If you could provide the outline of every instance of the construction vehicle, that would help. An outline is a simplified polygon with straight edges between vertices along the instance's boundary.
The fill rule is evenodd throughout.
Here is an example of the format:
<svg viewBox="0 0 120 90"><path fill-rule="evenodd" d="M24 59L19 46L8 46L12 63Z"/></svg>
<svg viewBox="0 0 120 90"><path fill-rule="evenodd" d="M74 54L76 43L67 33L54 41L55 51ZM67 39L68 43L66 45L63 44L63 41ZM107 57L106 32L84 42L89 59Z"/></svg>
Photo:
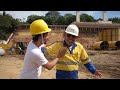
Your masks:
<svg viewBox="0 0 120 90"><path fill-rule="evenodd" d="M8 51L11 47L11 45L9 44L7 44L7 42L3 40L0 40L0 55L4 55L6 51Z"/></svg>
<svg viewBox="0 0 120 90"><path fill-rule="evenodd" d="M0 44L0 47L2 47L2 49L7 50L11 48L12 46L8 44Z"/></svg>
<svg viewBox="0 0 120 90"><path fill-rule="evenodd" d="M17 42L16 45L15 50L16 54L23 54L24 55L26 51L27 47L27 42Z"/></svg>
<svg viewBox="0 0 120 90"><path fill-rule="evenodd" d="M5 54L5 50L1 48L3 47L0 47L0 48L0 56L3 56Z"/></svg>

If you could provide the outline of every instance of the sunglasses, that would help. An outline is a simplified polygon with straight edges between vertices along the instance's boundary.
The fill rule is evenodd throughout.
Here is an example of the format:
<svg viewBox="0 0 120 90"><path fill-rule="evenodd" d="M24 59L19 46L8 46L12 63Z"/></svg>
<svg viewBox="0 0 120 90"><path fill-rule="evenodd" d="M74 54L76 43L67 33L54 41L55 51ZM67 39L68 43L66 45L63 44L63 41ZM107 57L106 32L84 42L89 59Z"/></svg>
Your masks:
<svg viewBox="0 0 120 90"><path fill-rule="evenodd" d="M76 38L76 36L70 34L66 34L67 37L70 38L68 37Z"/></svg>

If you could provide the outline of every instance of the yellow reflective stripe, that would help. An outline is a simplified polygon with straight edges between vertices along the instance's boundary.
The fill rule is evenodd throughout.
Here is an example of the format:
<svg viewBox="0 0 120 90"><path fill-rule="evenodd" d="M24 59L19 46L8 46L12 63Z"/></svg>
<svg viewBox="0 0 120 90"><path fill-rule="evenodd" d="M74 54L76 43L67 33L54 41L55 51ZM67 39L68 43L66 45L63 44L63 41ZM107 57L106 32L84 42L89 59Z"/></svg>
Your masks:
<svg viewBox="0 0 120 90"><path fill-rule="evenodd" d="M89 60L87 60L83 62L82 63L82 64L86 64L90 62L91 62L90 58Z"/></svg>
<svg viewBox="0 0 120 90"><path fill-rule="evenodd" d="M81 62L82 60L82 64L86 64L92 61L87 57L86 59L82 59Z"/></svg>
<svg viewBox="0 0 120 90"><path fill-rule="evenodd" d="M56 64L56 69L59 70L63 70L67 71L78 70L78 66L80 65L66 65L60 64Z"/></svg>
<svg viewBox="0 0 120 90"><path fill-rule="evenodd" d="M58 61L57 64L70 65L79 65L81 63L79 62L70 62Z"/></svg>
<svg viewBox="0 0 120 90"><path fill-rule="evenodd" d="M89 60L88 56L86 59L81 59L82 62Z"/></svg>

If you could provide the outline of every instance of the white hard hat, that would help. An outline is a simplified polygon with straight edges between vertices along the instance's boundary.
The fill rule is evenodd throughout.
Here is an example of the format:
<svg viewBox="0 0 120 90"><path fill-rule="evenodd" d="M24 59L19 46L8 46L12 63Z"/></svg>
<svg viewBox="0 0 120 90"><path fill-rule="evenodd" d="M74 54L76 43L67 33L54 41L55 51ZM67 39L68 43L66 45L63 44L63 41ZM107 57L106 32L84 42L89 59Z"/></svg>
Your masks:
<svg viewBox="0 0 120 90"><path fill-rule="evenodd" d="M79 31L78 27L74 24L70 24L66 29L65 32L72 35L77 36L79 35Z"/></svg>

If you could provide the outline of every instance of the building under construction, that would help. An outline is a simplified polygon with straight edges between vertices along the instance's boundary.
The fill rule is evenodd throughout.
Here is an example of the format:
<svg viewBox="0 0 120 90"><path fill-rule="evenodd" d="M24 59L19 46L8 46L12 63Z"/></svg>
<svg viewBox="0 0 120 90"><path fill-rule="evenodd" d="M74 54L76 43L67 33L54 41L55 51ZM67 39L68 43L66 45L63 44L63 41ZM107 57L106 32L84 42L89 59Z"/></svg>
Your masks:
<svg viewBox="0 0 120 90"><path fill-rule="evenodd" d="M80 22L80 16L78 10L76 13L76 21L74 22L73 23L77 25L79 29L80 34L80 38L79 42L87 49L96 49L103 50L108 49L106 50L111 49L120 49L120 24L113 24L112 22L108 21L106 21L105 16L105 11L103 14L103 21L93 22ZM15 49L17 53L20 53L25 51L28 43L31 39L32 37L29 31L29 28L30 24L19 24L18 27L18 29L13 32L10 36L7 41L7 46L15 47L17 49ZM52 33L55 33L59 35L59 33L64 31L67 27L67 25L49 25L49 29L50 28L52 29ZM5 45L1 45L4 46L5 49ZM18 48L19 47L21 48Z"/></svg>
<svg viewBox="0 0 120 90"><path fill-rule="evenodd" d="M109 48L114 49L119 49L120 47L120 24L111 24L107 23L91 22L72 22L75 24L79 27L80 32L80 36L82 36L81 38L87 37L90 38L92 37L96 39L92 44L93 45L93 49L111 49ZM28 44L28 43L31 39L32 37L29 31L29 28L30 24L21 24L19 25L18 26L18 30L14 31L11 35L7 42L8 43L12 45L12 44L17 43L23 47L24 45L21 44ZM49 25L49 26L52 30L52 32L57 33L59 36L59 32L63 32L66 29L67 25ZM85 48L87 48L86 46Z"/></svg>
<svg viewBox="0 0 120 90"><path fill-rule="evenodd" d="M75 22L75 24L79 27L80 33L86 33L84 34L89 35L93 34L98 36L98 38L96 42L94 44L94 49L109 49L107 48L112 49L120 49L120 24L112 24L106 23L92 22L94 23L90 22L89 23L87 22L81 22L79 23Z"/></svg>
<svg viewBox="0 0 120 90"><path fill-rule="evenodd" d="M97 36L98 34L98 38L97 40L94 44L94 49L101 49L99 50L104 49L120 49L120 24L112 24L112 21L107 21L106 15L106 11L102 11L102 21L94 22L80 22L80 11L76 11L76 20L75 24L79 27L81 33L85 33L91 35L92 32L94 34L95 32Z"/></svg>

